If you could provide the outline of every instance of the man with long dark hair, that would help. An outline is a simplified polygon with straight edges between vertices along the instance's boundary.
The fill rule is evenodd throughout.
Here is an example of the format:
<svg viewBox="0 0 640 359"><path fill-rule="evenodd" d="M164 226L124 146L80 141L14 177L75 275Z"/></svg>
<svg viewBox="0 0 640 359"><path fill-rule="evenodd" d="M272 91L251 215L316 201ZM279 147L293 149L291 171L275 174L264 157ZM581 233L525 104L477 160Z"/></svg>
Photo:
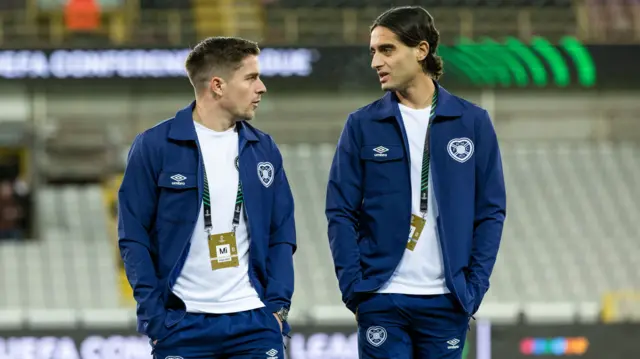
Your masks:
<svg viewBox="0 0 640 359"><path fill-rule="evenodd" d="M359 328L360 358L461 358L470 319L477 310L489 286L489 280L497 255L506 213L506 197L499 146L491 120L485 110L447 92L437 81L443 73L443 62L437 54L439 35L431 15L422 7L401 7L389 10L378 17L371 27L370 46L373 68L377 73L382 89L387 92L382 98L350 114L338 143L329 178L326 206L329 239L337 275L345 304L356 316Z"/></svg>

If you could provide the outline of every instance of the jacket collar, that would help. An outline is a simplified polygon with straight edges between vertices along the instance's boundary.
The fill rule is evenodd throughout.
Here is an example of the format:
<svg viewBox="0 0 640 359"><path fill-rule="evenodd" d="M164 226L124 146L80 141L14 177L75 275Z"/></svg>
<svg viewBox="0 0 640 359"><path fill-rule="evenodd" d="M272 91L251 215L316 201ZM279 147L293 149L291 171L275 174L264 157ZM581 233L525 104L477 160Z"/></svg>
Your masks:
<svg viewBox="0 0 640 359"><path fill-rule="evenodd" d="M192 114L196 102L192 101L189 105L177 112L175 116L171 121L170 128L168 135L170 139L181 141L198 141ZM240 141L244 143L244 140L251 142L255 142L259 140L254 131L254 129L243 121L238 121L236 124Z"/></svg>
<svg viewBox="0 0 640 359"><path fill-rule="evenodd" d="M434 83L438 92L438 102L436 108L436 117L458 117L462 116L463 104L458 100L436 81ZM379 120L384 120L396 116L399 100L395 92L391 91L388 91L382 98L379 104L372 114L374 119Z"/></svg>

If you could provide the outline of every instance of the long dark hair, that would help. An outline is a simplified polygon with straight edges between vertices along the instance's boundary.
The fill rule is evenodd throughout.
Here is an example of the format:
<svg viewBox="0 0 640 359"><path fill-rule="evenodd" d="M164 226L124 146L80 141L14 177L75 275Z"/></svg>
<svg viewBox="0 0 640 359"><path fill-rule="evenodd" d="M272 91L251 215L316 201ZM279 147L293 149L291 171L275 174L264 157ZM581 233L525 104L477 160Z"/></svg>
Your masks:
<svg viewBox="0 0 640 359"><path fill-rule="evenodd" d="M394 33L406 46L413 47L417 46L420 42L425 41L429 44L429 52L425 59L421 61L421 65L424 72L429 74L437 81L444 72L444 64L441 57L437 55L437 49L440 39L439 33L435 26L433 17L424 8L417 6L404 6L390 9L380 15L372 24L370 31L379 26L385 27Z"/></svg>

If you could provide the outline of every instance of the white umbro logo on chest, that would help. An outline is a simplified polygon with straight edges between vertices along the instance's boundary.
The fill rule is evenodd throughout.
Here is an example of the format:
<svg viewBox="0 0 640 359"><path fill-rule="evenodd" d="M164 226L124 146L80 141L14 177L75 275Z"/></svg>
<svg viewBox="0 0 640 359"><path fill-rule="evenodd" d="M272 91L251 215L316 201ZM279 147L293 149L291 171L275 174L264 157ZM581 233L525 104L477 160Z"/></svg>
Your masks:
<svg viewBox="0 0 640 359"><path fill-rule="evenodd" d="M389 149L383 146L379 146L373 149L374 153L375 152L374 156L377 157L385 157L388 155L385 153L389 151Z"/></svg>
<svg viewBox="0 0 640 359"><path fill-rule="evenodd" d="M173 185L176 185L181 186L185 185L184 180L188 179L187 178L187 177L181 174L177 174L170 177L174 182L170 183Z"/></svg>

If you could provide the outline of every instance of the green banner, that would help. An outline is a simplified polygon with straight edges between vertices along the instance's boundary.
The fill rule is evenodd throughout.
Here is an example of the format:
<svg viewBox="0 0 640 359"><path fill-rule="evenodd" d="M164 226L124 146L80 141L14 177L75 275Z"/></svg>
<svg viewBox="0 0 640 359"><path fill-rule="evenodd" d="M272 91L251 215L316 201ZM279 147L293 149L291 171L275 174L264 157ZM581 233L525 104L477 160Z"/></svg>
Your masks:
<svg viewBox="0 0 640 359"><path fill-rule="evenodd" d="M500 42L487 37L474 41L467 38L460 38L455 45L440 45L439 52L444 59L447 72L462 78L477 86L527 87L529 86L546 87L551 85L559 87L567 87L573 82L582 87L593 87L596 83L596 71L594 63L588 50L576 39L572 37L564 37L558 45L553 45L546 38L535 36L528 44L512 36Z"/></svg>

